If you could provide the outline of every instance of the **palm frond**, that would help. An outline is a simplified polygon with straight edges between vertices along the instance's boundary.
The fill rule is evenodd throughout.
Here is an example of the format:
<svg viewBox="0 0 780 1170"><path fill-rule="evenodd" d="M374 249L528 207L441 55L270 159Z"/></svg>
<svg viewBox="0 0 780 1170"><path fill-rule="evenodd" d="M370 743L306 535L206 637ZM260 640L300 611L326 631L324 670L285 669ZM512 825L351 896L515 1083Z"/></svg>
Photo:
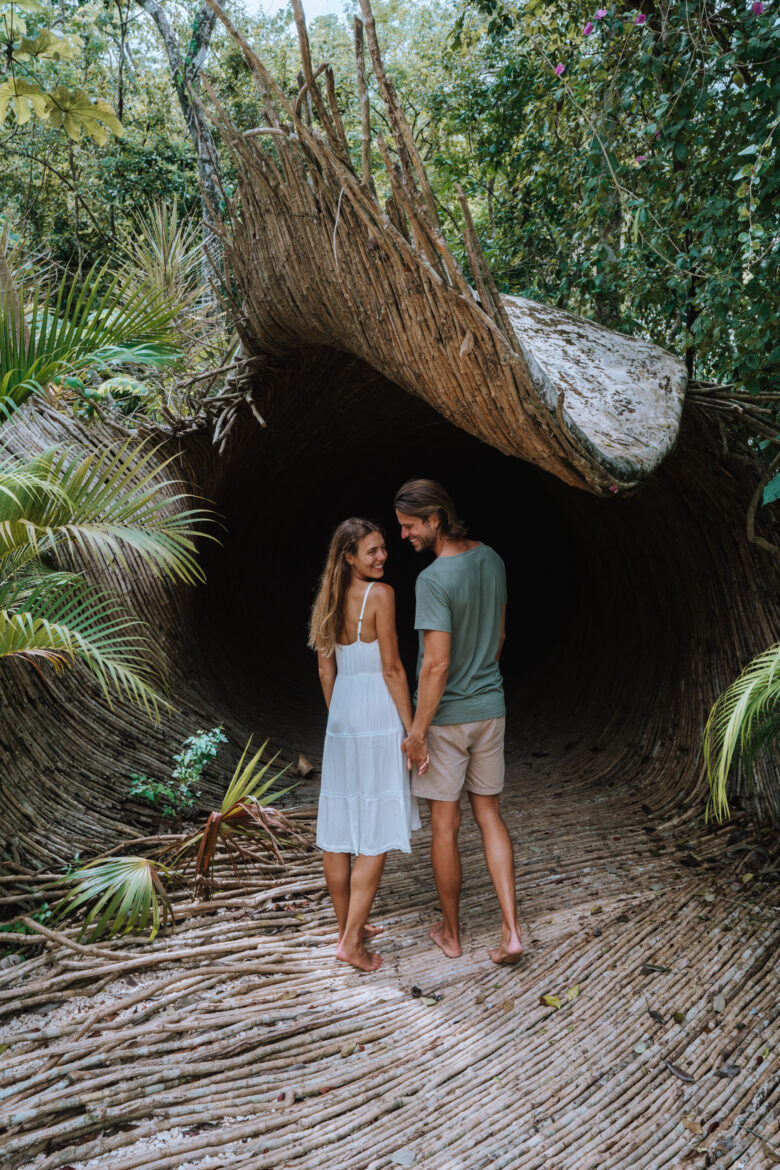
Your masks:
<svg viewBox="0 0 780 1170"><path fill-rule="evenodd" d="M202 292L200 277L203 261L201 225L197 220L181 217L178 201L175 197L172 201L156 200L135 215L131 229L124 230L120 238L122 270L132 279L134 274L144 273L153 287L164 291L181 309L192 303Z"/></svg>
<svg viewBox="0 0 780 1170"><path fill-rule="evenodd" d="M237 805L257 793L257 788L268 770L278 757L278 752L262 767L258 768L259 762L267 746L267 739L244 767L243 763L251 745L250 737L223 798L220 813L224 817ZM284 770L271 778L262 787L263 792L288 769Z"/></svg>
<svg viewBox="0 0 780 1170"><path fill-rule="evenodd" d="M735 756L740 755L747 769L751 769L757 752L780 734L780 642L754 659L718 699L711 710L704 732L704 752L710 786L709 806L718 821L730 815L727 793L727 782Z"/></svg>
<svg viewBox="0 0 780 1170"><path fill-rule="evenodd" d="M65 274L57 285L49 288L39 285L34 289L22 320L8 304L0 304L0 396L20 404L35 389L82 370L130 361L162 365L174 363L180 356L172 326L178 308L166 299L164 291L152 287L147 280L128 287L121 274L110 275L106 267L95 266L87 275L80 292L69 274Z"/></svg>
<svg viewBox="0 0 780 1170"><path fill-rule="evenodd" d="M42 579L31 589L24 584L4 583L0 598L5 607L0 610L0 657L19 657L25 659L48 656L60 661L80 659L97 680L110 707L112 693L125 697L144 710L153 721L159 721L159 705L166 702L158 692L162 663L150 641L143 636L144 622L128 613L122 601L89 585L75 575L54 574L52 579Z"/></svg>
<svg viewBox="0 0 780 1170"><path fill-rule="evenodd" d="M155 938L161 927L165 928L170 916L171 926L175 925L172 905L161 878L174 878L174 873L162 864L144 857L120 856L97 860L60 879L55 884L72 886L59 907L58 919L90 904L79 938L89 934L89 941L93 942L101 936L111 937L134 930L145 931L151 918L150 942Z"/></svg>
<svg viewBox="0 0 780 1170"><path fill-rule="evenodd" d="M263 847L279 861L283 861L279 846L280 842L308 848L310 843L298 832L283 813L267 806L290 790L292 786L280 791L269 791L288 768L266 777L267 772L277 758L278 753L260 767L260 761L267 745L267 740L248 762L244 763L251 745L251 738L244 750L227 789L219 811L212 812L202 830L186 838L174 852L174 860L195 856L194 879L195 890L207 900L211 898L210 883L216 851L220 842L230 851L236 852L236 845L230 841L237 834L252 833Z"/></svg>
<svg viewBox="0 0 780 1170"><path fill-rule="evenodd" d="M176 490L180 485L161 476L170 459L157 468L149 469L157 448L139 446L130 439L115 451L105 450L82 453L47 451L25 465L13 460L0 463L0 558L26 547L40 557L63 543L78 548L85 556L107 555L126 568L124 547L132 548L154 573L190 583L204 579L196 557L195 537L207 535L202 531L210 516L206 509L180 508L189 498L185 492Z"/></svg>

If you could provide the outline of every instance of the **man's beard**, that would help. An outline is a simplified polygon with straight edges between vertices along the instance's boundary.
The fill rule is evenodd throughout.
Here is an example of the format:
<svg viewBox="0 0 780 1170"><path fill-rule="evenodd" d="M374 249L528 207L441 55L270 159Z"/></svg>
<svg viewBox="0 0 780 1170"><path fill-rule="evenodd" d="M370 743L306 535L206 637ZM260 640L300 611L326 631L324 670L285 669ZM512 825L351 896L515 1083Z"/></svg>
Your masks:
<svg viewBox="0 0 780 1170"><path fill-rule="evenodd" d="M436 532L434 531L429 534L420 534L418 537L421 543L420 548L416 551L429 551L435 548L436 542Z"/></svg>

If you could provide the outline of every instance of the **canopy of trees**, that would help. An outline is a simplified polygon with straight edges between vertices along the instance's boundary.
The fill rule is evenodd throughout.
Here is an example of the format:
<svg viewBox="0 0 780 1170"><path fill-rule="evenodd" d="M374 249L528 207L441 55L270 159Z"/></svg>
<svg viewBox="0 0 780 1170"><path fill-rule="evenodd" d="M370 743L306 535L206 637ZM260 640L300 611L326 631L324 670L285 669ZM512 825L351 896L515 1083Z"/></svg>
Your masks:
<svg viewBox="0 0 780 1170"><path fill-rule="evenodd" d="M488 0L382 0L374 6L386 59L444 212L456 204L455 183L462 183L474 209L476 225L502 291L534 296L653 339L685 355L692 375L754 393L770 389L780 360L777 332L780 28L772 3L691 3L598 8L579 3ZM61 1L55 6L23 0L0 6L0 36L5 43L0 101L0 202L7 226L62 265L82 267L112 257L116 239L147 199L177 197L186 212L201 212L198 170L212 147L194 142L189 88L201 65L237 122L264 117L238 52L205 2L137 3L133 0ZM350 3L343 14L309 22L313 57L332 63L348 137L359 143L360 111L354 76ZM226 9L291 97L299 92L297 47L291 11L249 17L235 0ZM231 190L230 162L215 158L226 190ZM384 116L371 91L372 118Z"/></svg>

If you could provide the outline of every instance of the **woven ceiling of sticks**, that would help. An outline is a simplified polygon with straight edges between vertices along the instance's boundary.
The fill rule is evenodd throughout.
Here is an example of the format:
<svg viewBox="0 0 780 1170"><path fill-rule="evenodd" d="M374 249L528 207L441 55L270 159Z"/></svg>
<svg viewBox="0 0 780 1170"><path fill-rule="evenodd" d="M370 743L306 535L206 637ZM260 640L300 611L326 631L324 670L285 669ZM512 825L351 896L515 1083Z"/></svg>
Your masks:
<svg viewBox="0 0 780 1170"><path fill-rule="evenodd" d="M438 207L405 115L384 69L369 3L362 2L365 24L355 18L356 71L363 118L360 170L354 165L335 97L335 83L329 64L313 68L302 9L298 0L293 5L299 33L303 84L297 102L290 102L221 10L214 7L240 45L259 92L268 124L237 130L211 92L223 138L233 154L238 177L237 198L227 201L233 230L224 238L229 268L241 291L241 329L247 352L270 361L308 345L328 346L360 359L462 429L503 452L529 461L568 483L602 494L636 487L662 462L676 442L686 383L685 367L679 360L651 343L612 331L557 308L499 294L476 235L467 202L460 191L463 237L475 288L471 288L443 237ZM393 154L381 133L375 138L385 169L375 179L370 170L371 130L364 58L364 26L372 67L393 139ZM316 79L324 74L325 94Z"/></svg>
<svg viewBox="0 0 780 1170"><path fill-rule="evenodd" d="M680 363L656 348L530 301L498 297L462 204L477 301L443 240L427 181L381 63L368 7L364 5L369 48L395 142L395 163L385 142L389 199L380 207L364 149L360 178L349 157L326 68L324 96L316 85L298 3L305 81L298 103L289 103L246 45L247 62L262 94L268 125L239 133L214 102L223 133L235 157L239 182L224 240L244 349L222 415L141 433L179 461L182 477L225 518L221 545L202 550L209 583L195 591L149 580L140 568L129 580L107 562L98 574L149 619L168 662L173 709L156 729L121 702L110 711L81 669L60 678L13 661L0 670L0 850L17 864L48 865L93 841L99 846L153 829L157 819L126 797L130 773L168 777L172 755L196 729L224 722L232 743L214 768L203 799L216 798L248 737L271 740L294 763L302 750L317 763L326 716L306 638L308 615L331 529L348 514L369 514L386 525L389 536L388 580L396 587L402 654L413 670L412 585L422 563L394 535L393 493L409 475L429 475L446 483L474 536L495 546L507 562L510 587L508 642L503 660L512 742L553 764L562 781L577 776L642 790L659 810L704 801L700 735L711 701L751 657L778 636L777 572L772 559L746 539L745 518L755 487L755 467L720 449L707 425L689 408L678 431L684 376ZM29 402L3 430L4 442L20 453L63 444L86 447L123 442L127 434L116 422L84 426L43 404ZM751 798L761 818L780 818L777 764L762 762ZM364 95L362 25L355 38Z"/></svg>

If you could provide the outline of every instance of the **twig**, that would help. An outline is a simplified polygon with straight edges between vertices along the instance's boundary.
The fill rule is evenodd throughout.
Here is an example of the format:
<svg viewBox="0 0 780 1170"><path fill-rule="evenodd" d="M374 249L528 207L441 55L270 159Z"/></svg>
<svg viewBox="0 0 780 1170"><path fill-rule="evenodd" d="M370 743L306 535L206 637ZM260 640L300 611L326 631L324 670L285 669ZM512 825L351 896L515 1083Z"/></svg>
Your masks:
<svg viewBox="0 0 780 1170"><path fill-rule="evenodd" d="M765 488L773 477L780 464L780 451L772 461L758 485L751 499L748 509L746 521L747 538L749 542L756 545L780 560L780 548L756 534L755 529L756 513Z"/></svg>

